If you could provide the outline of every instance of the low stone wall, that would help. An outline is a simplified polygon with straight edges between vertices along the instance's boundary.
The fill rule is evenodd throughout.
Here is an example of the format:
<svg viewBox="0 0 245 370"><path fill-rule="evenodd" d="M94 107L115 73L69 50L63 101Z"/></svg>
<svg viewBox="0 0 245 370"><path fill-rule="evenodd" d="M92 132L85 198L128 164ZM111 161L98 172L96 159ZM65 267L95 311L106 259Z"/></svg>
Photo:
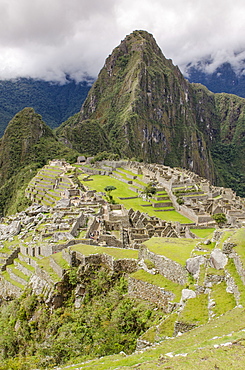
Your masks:
<svg viewBox="0 0 245 370"><path fill-rule="evenodd" d="M19 247L17 248L5 259L5 263L2 265L1 270L4 271L6 270L6 266L12 264L14 260L14 259L18 257L18 253L20 252L20 248Z"/></svg>
<svg viewBox="0 0 245 370"><path fill-rule="evenodd" d="M77 236L79 228L84 224L84 219L86 219L86 218L82 212L82 215L81 213L73 224L70 231L70 234L75 237Z"/></svg>
<svg viewBox="0 0 245 370"><path fill-rule="evenodd" d="M1 296L5 299L16 297L16 298L20 297L23 292L22 289L8 281L1 276L0 277L0 286Z"/></svg>
<svg viewBox="0 0 245 370"><path fill-rule="evenodd" d="M66 270L64 269L56 263L56 262L52 257L51 255L50 259L50 263L49 261L50 266L61 279L62 279Z"/></svg>
<svg viewBox="0 0 245 370"><path fill-rule="evenodd" d="M234 251L230 254L231 259L232 258L233 258L235 266L237 271L240 276L243 283L245 286L245 270L241 260L238 254Z"/></svg>
<svg viewBox="0 0 245 370"><path fill-rule="evenodd" d="M117 260L114 260L113 263L113 270L116 272L121 272L132 273L138 270L138 261L134 259L121 259Z"/></svg>
<svg viewBox="0 0 245 370"><path fill-rule="evenodd" d="M6 270L9 274L10 278L18 283L24 285L24 287L27 283L26 280L22 279L20 276L16 275L13 273L11 268L7 266L6 269Z"/></svg>
<svg viewBox="0 0 245 370"><path fill-rule="evenodd" d="M80 252L76 251L72 251L68 248L62 251L62 257L67 261L70 266L77 266L80 264L84 266L88 264L92 264L99 265L103 264L107 266L111 271L118 272L122 272L131 273L137 271L138 268L137 261L138 260L125 258L116 260L111 256L105 253L101 254L95 254L87 256L84 255Z"/></svg>
<svg viewBox="0 0 245 370"><path fill-rule="evenodd" d="M165 276L168 279L179 284L184 285L186 284L187 280L187 272L185 268L176 262L171 260L168 258L164 256L160 255L158 255L150 251L145 247L144 247L139 250L139 260L144 259L142 260L148 259L152 262L154 263L155 267L161 275Z"/></svg>
<svg viewBox="0 0 245 370"><path fill-rule="evenodd" d="M197 326L194 324L193 324L182 322L177 321L175 324L174 331L174 336L175 336L179 333L183 333L189 331Z"/></svg>
<svg viewBox="0 0 245 370"><path fill-rule="evenodd" d="M68 247L68 248L62 250L62 256L64 260L66 260L67 263L72 267L73 267L77 266L76 253L77 252L73 251Z"/></svg>
<svg viewBox="0 0 245 370"><path fill-rule="evenodd" d="M107 246L110 246L119 248L123 248L123 242L117 239L116 238L115 236L111 235L102 234L101 236L100 234L98 241L99 243L103 243L105 242Z"/></svg>
<svg viewBox="0 0 245 370"><path fill-rule="evenodd" d="M47 283L51 286L55 285L54 284L54 281L53 281L48 273L42 268L38 265L35 270L35 276L36 276L42 280Z"/></svg>
<svg viewBox="0 0 245 370"><path fill-rule="evenodd" d="M163 309L166 313L170 312L169 301L173 300L174 298L174 294L161 288L147 282L130 277L129 276L128 283L128 292L129 296L146 300L154 303Z"/></svg>

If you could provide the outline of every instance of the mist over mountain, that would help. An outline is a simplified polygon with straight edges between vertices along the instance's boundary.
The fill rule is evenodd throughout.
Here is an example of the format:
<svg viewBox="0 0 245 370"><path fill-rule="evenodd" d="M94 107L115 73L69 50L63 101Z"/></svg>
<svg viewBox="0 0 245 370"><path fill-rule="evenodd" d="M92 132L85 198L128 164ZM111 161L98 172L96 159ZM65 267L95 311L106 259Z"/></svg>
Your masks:
<svg viewBox="0 0 245 370"><path fill-rule="evenodd" d="M232 64L228 62L223 63L216 68L213 72L208 72L207 68L208 66L207 60L204 66L201 62L194 65L189 65L186 67L185 74L189 81L196 83L200 83L204 85L211 91L215 93L219 93L223 92L237 95L241 97L245 98L245 76L244 72L245 70L245 66L239 70L236 70Z"/></svg>
<svg viewBox="0 0 245 370"><path fill-rule="evenodd" d="M44 121L52 128L58 127L61 123L80 110L82 104L86 97L91 85L91 81L89 80L78 83L68 77L66 83L62 84L27 78L21 78L14 80L0 80L0 136L2 136L7 125L14 115L26 107L33 107L37 113L41 114Z"/></svg>

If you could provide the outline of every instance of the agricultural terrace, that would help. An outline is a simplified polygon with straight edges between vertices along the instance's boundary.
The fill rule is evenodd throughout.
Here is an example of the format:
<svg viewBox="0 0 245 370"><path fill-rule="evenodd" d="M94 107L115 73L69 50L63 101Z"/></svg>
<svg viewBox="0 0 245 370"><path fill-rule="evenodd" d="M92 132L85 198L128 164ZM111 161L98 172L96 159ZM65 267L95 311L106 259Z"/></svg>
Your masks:
<svg viewBox="0 0 245 370"><path fill-rule="evenodd" d="M98 192L104 192L104 188L109 185L116 187L116 190L113 190L112 195L115 201L123 205L127 209L133 208L135 212L138 210L143 213L146 213L150 216L154 216L166 221L177 221L183 224L189 224L193 222L174 210L165 210L168 208L164 207L155 209L152 206L151 201L144 201L141 197L137 197L137 193L129 189L129 185L117 179L113 178L109 176L95 175L89 176L93 181L83 181L83 177L78 176L81 181L87 187L92 190L96 190ZM123 198L128 198L130 197L134 197L134 199L120 199Z"/></svg>
<svg viewBox="0 0 245 370"><path fill-rule="evenodd" d="M124 249L112 247L105 247L95 246L82 244L78 244L69 248L71 249L71 250L79 252L86 256L88 256L94 254L106 254L111 256L115 259L121 259L125 258L132 259L138 259L138 252L137 250L129 249Z"/></svg>
<svg viewBox="0 0 245 370"><path fill-rule="evenodd" d="M185 266L187 260L190 256L192 251L195 247L199 240L195 239L183 238L171 238L153 237L147 241L142 244L149 249L148 250L156 254L164 256L172 260L177 262L183 266Z"/></svg>

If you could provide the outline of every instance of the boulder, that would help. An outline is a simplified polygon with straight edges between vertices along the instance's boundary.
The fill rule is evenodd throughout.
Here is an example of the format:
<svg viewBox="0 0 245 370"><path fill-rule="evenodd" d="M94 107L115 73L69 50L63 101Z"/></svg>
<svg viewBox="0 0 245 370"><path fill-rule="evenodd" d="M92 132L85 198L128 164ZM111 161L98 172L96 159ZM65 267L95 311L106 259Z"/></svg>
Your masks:
<svg viewBox="0 0 245 370"><path fill-rule="evenodd" d="M75 238L69 233L67 232L57 232L55 233L54 233L50 241L53 242L59 242L61 240L71 240Z"/></svg>
<svg viewBox="0 0 245 370"><path fill-rule="evenodd" d="M195 278L197 277L199 273L200 267L201 264L205 264L206 260L204 256L197 256L195 257L194 257L187 259L186 264L186 268L188 272L192 274Z"/></svg>
<svg viewBox="0 0 245 370"><path fill-rule="evenodd" d="M212 251L210 257L210 263L211 267L212 267L218 270L224 268L228 261L228 259L226 255L219 249L217 248Z"/></svg>
<svg viewBox="0 0 245 370"><path fill-rule="evenodd" d="M193 290L189 289L183 289L182 292L181 302L188 300L186 299L194 298L196 297L196 293Z"/></svg>
<svg viewBox="0 0 245 370"><path fill-rule="evenodd" d="M56 207L59 208L69 208L71 206L71 202L70 199L67 199L63 198L56 202Z"/></svg>

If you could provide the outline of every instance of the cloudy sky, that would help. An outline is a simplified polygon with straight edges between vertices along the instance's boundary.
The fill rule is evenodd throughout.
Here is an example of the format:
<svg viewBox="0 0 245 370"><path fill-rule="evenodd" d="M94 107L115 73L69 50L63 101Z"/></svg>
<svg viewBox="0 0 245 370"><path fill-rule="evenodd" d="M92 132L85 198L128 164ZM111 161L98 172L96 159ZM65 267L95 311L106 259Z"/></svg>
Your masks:
<svg viewBox="0 0 245 370"><path fill-rule="evenodd" d="M65 73L69 73L74 79L81 80L87 74L95 78L103 65L105 59L126 35L137 29L146 30L153 34L163 53L167 58L171 58L183 71L186 64L208 57L213 61L209 68L211 72L220 64L225 61L231 62L239 72L245 58L245 0L240 0L0 0L0 79L24 76L56 81L64 81Z"/></svg>

